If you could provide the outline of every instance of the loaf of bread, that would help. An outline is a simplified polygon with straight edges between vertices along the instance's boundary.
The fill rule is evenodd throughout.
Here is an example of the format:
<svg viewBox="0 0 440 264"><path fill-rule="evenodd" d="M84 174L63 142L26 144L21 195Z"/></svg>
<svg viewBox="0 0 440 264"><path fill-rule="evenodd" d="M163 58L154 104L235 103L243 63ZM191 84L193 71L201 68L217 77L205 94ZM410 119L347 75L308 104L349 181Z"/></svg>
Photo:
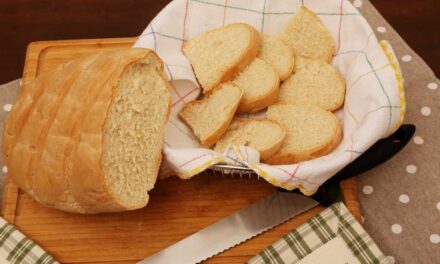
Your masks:
<svg viewBox="0 0 440 264"><path fill-rule="evenodd" d="M244 92L238 87L230 83L222 84L203 99L192 101L185 106L180 113L180 116L183 120L192 130L203 146L209 147L216 143L226 131L235 114Z"/></svg>
<svg viewBox="0 0 440 264"><path fill-rule="evenodd" d="M40 74L32 84L24 86L13 108L4 130L4 152L10 176L18 186L43 205L70 212L89 213L114 212L142 208L147 204L149 198L148 191L152 189L156 180L161 160L165 125L167 121L171 103L166 76L163 71L163 63L154 52L146 49L123 49L116 51L102 51L81 58L60 66L55 70Z"/></svg>
<svg viewBox="0 0 440 264"><path fill-rule="evenodd" d="M315 104L326 110L333 111L337 110L343 105L345 96L345 81L338 71L331 65L323 61L314 59L308 59L297 57L295 68L295 74L291 75L288 79L284 81L280 88L278 102L291 103Z"/></svg>
<svg viewBox="0 0 440 264"><path fill-rule="evenodd" d="M255 30L252 26L241 23L237 23L206 32L186 42L183 47L183 52L189 60L193 68L195 75L203 89L204 93L209 92L221 83L231 80L255 58L258 52L260 45L260 33Z"/></svg>
<svg viewBox="0 0 440 264"><path fill-rule="evenodd" d="M316 14L303 6L296 12L278 36L286 45L292 48L296 56L298 56L322 60L327 62L331 62L333 54L335 50L335 43L332 34L325 26Z"/></svg>
<svg viewBox="0 0 440 264"><path fill-rule="evenodd" d="M280 84L280 79L278 74L272 66L261 59L256 58L231 82L235 85L239 87L243 90L243 97L237 111L241 113L249 113L256 112L274 103L278 97Z"/></svg>
<svg viewBox="0 0 440 264"><path fill-rule="evenodd" d="M276 104L269 107L267 113L267 117L277 121L283 125L286 131L286 137L280 150L265 161L269 164L277 165L284 164L292 164L316 158L327 154L334 150L340 143L342 136L342 129L338 120L334 114L319 107L314 105L290 104Z"/></svg>
<svg viewBox="0 0 440 264"><path fill-rule="evenodd" d="M270 157L281 148L285 134L284 127L276 121L268 119L234 119L226 132L223 136L216 144L214 150L220 152L224 152L229 145L246 146L253 148L259 151L261 160L264 160Z"/></svg>

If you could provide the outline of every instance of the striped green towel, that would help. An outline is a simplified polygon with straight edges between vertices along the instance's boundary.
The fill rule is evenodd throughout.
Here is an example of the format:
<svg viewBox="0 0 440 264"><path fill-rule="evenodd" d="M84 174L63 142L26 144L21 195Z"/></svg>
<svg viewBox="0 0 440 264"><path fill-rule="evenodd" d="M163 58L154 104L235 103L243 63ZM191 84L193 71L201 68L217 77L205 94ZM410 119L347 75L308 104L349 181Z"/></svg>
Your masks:
<svg viewBox="0 0 440 264"><path fill-rule="evenodd" d="M52 264L59 263L55 260L47 253L41 248L15 228L14 226L7 223L4 219L0 217L0 263L23 264Z"/></svg>
<svg viewBox="0 0 440 264"><path fill-rule="evenodd" d="M329 264L333 263L350 264L355 263L368 264L372 263L383 264L388 263L386 258L371 238L354 218L350 213L343 203L336 203L325 210L282 238L250 260L248 263L252 264L275 263L324 263Z"/></svg>

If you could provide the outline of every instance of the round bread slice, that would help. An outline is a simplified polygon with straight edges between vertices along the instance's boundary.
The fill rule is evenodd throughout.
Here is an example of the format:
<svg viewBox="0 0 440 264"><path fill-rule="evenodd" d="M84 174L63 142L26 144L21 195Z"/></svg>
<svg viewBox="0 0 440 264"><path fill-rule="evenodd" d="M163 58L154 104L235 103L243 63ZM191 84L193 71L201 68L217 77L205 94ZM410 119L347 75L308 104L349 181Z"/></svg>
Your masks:
<svg viewBox="0 0 440 264"><path fill-rule="evenodd" d="M234 119L227 131L216 144L214 150L220 152L224 152L228 145L247 146L255 149L260 152L260 159L264 160L270 157L280 149L285 135L284 127L276 121L268 119Z"/></svg>
<svg viewBox="0 0 440 264"><path fill-rule="evenodd" d="M256 58L231 82L243 90L244 94L237 111L241 113L249 113L256 112L274 103L278 97L280 82L279 75L272 66L259 58Z"/></svg>
<svg viewBox="0 0 440 264"><path fill-rule="evenodd" d="M316 158L327 154L334 150L340 142L342 137L342 129L338 120L334 114L319 107L314 105L288 104L276 104L268 108L267 117L281 123L284 127L286 131L286 137L280 150L265 161L269 164L277 165L286 164L292 164Z"/></svg>
<svg viewBox="0 0 440 264"><path fill-rule="evenodd" d="M209 147L218 141L227 129L237 109L243 94L242 90L240 88L229 83L223 83L210 94L200 100L192 101L185 106L180 113L180 116L183 120L193 131L196 136L201 142L203 146Z"/></svg>
<svg viewBox="0 0 440 264"><path fill-rule="evenodd" d="M325 26L316 14L303 6L296 12L278 36L283 42L294 50L295 55L322 60L327 62L331 62L333 54L335 50L335 43L332 34Z"/></svg>
<svg viewBox="0 0 440 264"><path fill-rule="evenodd" d="M193 68L195 75L203 89L204 94L209 92L221 83L226 82L232 79L256 57L260 44L260 33L251 26L243 23L234 23L227 26L209 31L187 41L183 46L183 52L189 60Z"/></svg>
<svg viewBox="0 0 440 264"><path fill-rule="evenodd" d="M265 61L271 65L278 73L281 81L285 80L293 72L294 68L294 54L292 49L286 45L280 40L278 38L267 35L263 35L259 52L257 56Z"/></svg>
<svg viewBox="0 0 440 264"><path fill-rule="evenodd" d="M287 103L296 103L315 104L326 110L333 111L337 110L343 105L345 96L345 81L338 71L331 65L325 62L318 60L307 59L298 57L296 63L296 73L292 75L281 85L278 100L278 102Z"/></svg>

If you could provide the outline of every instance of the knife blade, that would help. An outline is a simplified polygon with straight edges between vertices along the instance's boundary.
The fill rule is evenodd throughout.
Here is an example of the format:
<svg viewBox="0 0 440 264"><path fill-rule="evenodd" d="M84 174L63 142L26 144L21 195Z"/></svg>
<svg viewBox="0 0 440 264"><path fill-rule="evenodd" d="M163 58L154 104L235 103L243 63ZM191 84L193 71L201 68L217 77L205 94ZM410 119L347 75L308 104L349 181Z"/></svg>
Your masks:
<svg viewBox="0 0 440 264"><path fill-rule="evenodd" d="M275 192L275 193L251 205L236 212L167 248L137 263L142 264L150 264L154 263L169 264L179 263L184 264L191 264L198 263L247 240L291 219L296 216L320 204L309 197L295 193L283 192Z"/></svg>
<svg viewBox="0 0 440 264"><path fill-rule="evenodd" d="M375 167L385 162L399 152L410 140L415 132L415 125L402 125L397 131L387 138L379 140L364 153L334 176L322 186L318 190L315 195L308 197L293 191L279 191L249 206L238 211L215 223L163 250L137 263L148 264L159 263L163 264L174 263L191 264L198 263L239 244L272 228L287 221L300 214L320 204L329 205L341 198L335 187L341 181L357 175Z"/></svg>

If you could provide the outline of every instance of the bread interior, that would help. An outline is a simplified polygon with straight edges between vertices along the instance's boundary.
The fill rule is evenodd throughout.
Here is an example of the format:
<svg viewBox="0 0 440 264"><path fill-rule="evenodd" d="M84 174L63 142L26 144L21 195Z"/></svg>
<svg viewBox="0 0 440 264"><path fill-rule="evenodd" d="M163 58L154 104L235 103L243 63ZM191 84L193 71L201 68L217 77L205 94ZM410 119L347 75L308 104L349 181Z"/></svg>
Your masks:
<svg viewBox="0 0 440 264"><path fill-rule="evenodd" d="M169 97L167 89L167 83L163 78L156 66L157 64L151 59L133 64L127 67L122 76L110 107L104 129L103 160L104 171L107 183L110 189L120 202L129 208L137 208L145 206L149 200L147 191L152 189L155 184L160 163L163 140L163 126L167 117L169 102Z"/></svg>

